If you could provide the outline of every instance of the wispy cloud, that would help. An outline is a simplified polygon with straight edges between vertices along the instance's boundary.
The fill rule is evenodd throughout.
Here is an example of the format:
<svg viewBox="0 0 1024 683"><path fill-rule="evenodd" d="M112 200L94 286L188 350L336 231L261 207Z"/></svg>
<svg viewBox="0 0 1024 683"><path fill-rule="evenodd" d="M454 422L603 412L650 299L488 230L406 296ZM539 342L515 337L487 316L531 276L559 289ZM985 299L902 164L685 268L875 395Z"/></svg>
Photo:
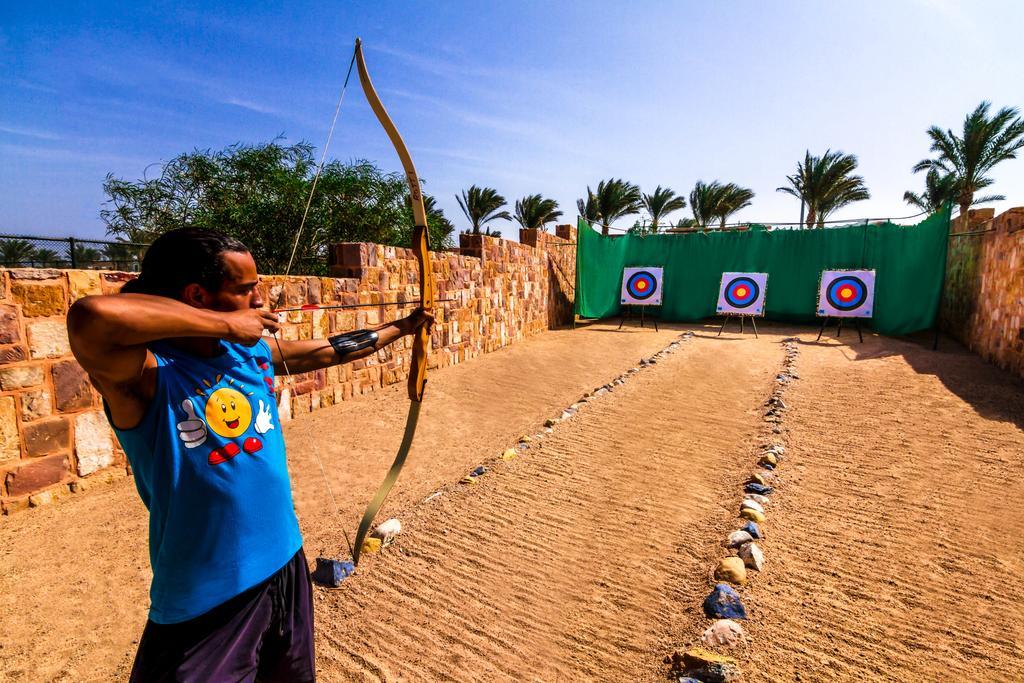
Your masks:
<svg viewBox="0 0 1024 683"><path fill-rule="evenodd" d="M87 150L78 150L63 148L43 147L0 143L0 153L6 153L16 157L35 159L41 161L59 163L113 164L144 164L151 160L138 157L112 154Z"/></svg>
<svg viewBox="0 0 1024 683"><path fill-rule="evenodd" d="M284 113L272 107L256 102L234 97L231 97L220 100L223 104L234 106L258 113L276 116L284 116Z"/></svg>
<svg viewBox="0 0 1024 683"><path fill-rule="evenodd" d="M7 125L0 123L0 133L4 133L17 136L34 138L44 140L59 140L60 136L51 132Z"/></svg>
<svg viewBox="0 0 1024 683"><path fill-rule="evenodd" d="M55 88L38 83L19 78L17 79L0 79L0 83L4 83L16 88L27 90L52 94L57 94L60 92Z"/></svg>

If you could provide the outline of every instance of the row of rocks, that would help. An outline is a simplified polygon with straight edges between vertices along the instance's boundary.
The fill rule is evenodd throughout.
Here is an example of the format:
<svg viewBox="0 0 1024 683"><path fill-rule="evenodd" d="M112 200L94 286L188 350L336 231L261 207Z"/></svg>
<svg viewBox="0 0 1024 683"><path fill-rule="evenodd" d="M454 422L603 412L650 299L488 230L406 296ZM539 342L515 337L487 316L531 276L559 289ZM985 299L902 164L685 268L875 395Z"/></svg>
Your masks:
<svg viewBox="0 0 1024 683"><path fill-rule="evenodd" d="M800 379L794 367L799 351L796 337L783 339L785 354L782 371L775 377L776 387L765 403L764 421L771 435L759 449L756 469L743 484L743 496L738 513L742 526L729 534L722 545L730 553L719 561L713 572L715 586L705 599L702 606L706 617L713 620L700 637L701 646L692 647L666 658L678 682L724 683L741 680L742 674L734 658L718 653L714 649L728 650L748 645L746 634L740 622L749 618L741 597L734 586L743 587L749 582L748 571L761 572L764 566L765 556L758 542L763 540L767 511L777 478L776 470L786 453L785 446L778 442L783 430L784 415L788 409L784 397L785 390L793 381Z"/></svg>

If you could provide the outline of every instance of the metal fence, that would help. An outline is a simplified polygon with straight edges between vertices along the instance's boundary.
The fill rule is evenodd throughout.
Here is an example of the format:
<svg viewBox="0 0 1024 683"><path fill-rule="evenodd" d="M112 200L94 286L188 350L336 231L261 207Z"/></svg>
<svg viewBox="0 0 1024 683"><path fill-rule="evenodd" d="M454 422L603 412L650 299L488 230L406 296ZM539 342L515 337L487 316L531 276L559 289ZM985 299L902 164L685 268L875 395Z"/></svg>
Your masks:
<svg viewBox="0 0 1024 683"><path fill-rule="evenodd" d="M72 237L60 238L0 234L0 267L11 268L25 267L109 270L138 272L147 244L118 241L84 240Z"/></svg>

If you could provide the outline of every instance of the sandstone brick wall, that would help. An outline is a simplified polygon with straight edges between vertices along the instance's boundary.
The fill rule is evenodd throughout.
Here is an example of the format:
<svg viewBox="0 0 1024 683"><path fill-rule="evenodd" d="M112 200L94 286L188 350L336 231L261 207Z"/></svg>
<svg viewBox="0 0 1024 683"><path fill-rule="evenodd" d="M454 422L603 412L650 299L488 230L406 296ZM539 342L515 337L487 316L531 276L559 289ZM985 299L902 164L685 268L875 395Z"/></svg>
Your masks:
<svg viewBox="0 0 1024 683"><path fill-rule="evenodd" d="M98 396L70 352L65 321L69 306L84 295L116 293L133 275L127 273L65 270L0 269L0 506L5 514L52 501L56 497L87 489L97 479L105 481L131 474L124 456L108 425ZM437 298L453 300L438 304L429 363L431 368L448 366L500 348L543 331L572 323L575 276L575 227L558 225L555 235L536 231L522 231L523 244L480 235L460 235L460 249L430 255L438 285ZM307 304L334 305L416 302L419 297L419 270L411 250L365 243L335 244L330 256L332 278L263 276L264 299L275 309ZM406 380L410 341L406 339L369 358L311 373L277 378L276 386L283 420ZM383 307L286 312L283 339L323 338L336 332L373 325L407 315L411 307Z"/></svg>
<svg viewBox="0 0 1024 683"><path fill-rule="evenodd" d="M954 221L947 262L946 282L940 319L943 329L990 362L1024 378L1024 208L1013 208L995 217L992 209L970 210L967 218Z"/></svg>

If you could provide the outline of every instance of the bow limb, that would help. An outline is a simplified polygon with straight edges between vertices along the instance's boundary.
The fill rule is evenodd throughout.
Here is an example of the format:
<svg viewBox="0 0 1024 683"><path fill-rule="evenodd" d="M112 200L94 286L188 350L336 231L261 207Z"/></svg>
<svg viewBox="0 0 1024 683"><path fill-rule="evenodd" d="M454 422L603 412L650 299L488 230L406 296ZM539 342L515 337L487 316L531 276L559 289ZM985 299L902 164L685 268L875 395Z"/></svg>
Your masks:
<svg viewBox="0 0 1024 683"><path fill-rule="evenodd" d="M435 283L429 259L429 237L426 215L419 178L409 151L374 88L365 64L361 41L356 39L356 62L361 84L368 102L391 141L402 163L410 193L414 224L412 248L417 258L420 272L421 304L428 311L432 310L435 296ZM424 326L417 331L414 341L408 388L410 400L421 401L426 380L426 359L429 342L429 332Z"/></svg>
<svg viewBox="0 0 1024 683"><path fill-rule="evenodd" d="M429 258L429 238L426 215L419 178L407 147L374 88L365 64L361 41L357 39L355 49L355 58L361 84L367 100L392 143L402 163L410 193L414 224L412 248L419 265L421 306L428 311L432 310L435 297L435 282ZM402 441L390 470L365 512L358 529L353 550L353 563L358 564L363 542L375 517L397 479L410 450L417 424L426 381L427 355L430 340L428 327L422 326L416 331L413 343L408 382L408 392L411 403Z"/></svg>

